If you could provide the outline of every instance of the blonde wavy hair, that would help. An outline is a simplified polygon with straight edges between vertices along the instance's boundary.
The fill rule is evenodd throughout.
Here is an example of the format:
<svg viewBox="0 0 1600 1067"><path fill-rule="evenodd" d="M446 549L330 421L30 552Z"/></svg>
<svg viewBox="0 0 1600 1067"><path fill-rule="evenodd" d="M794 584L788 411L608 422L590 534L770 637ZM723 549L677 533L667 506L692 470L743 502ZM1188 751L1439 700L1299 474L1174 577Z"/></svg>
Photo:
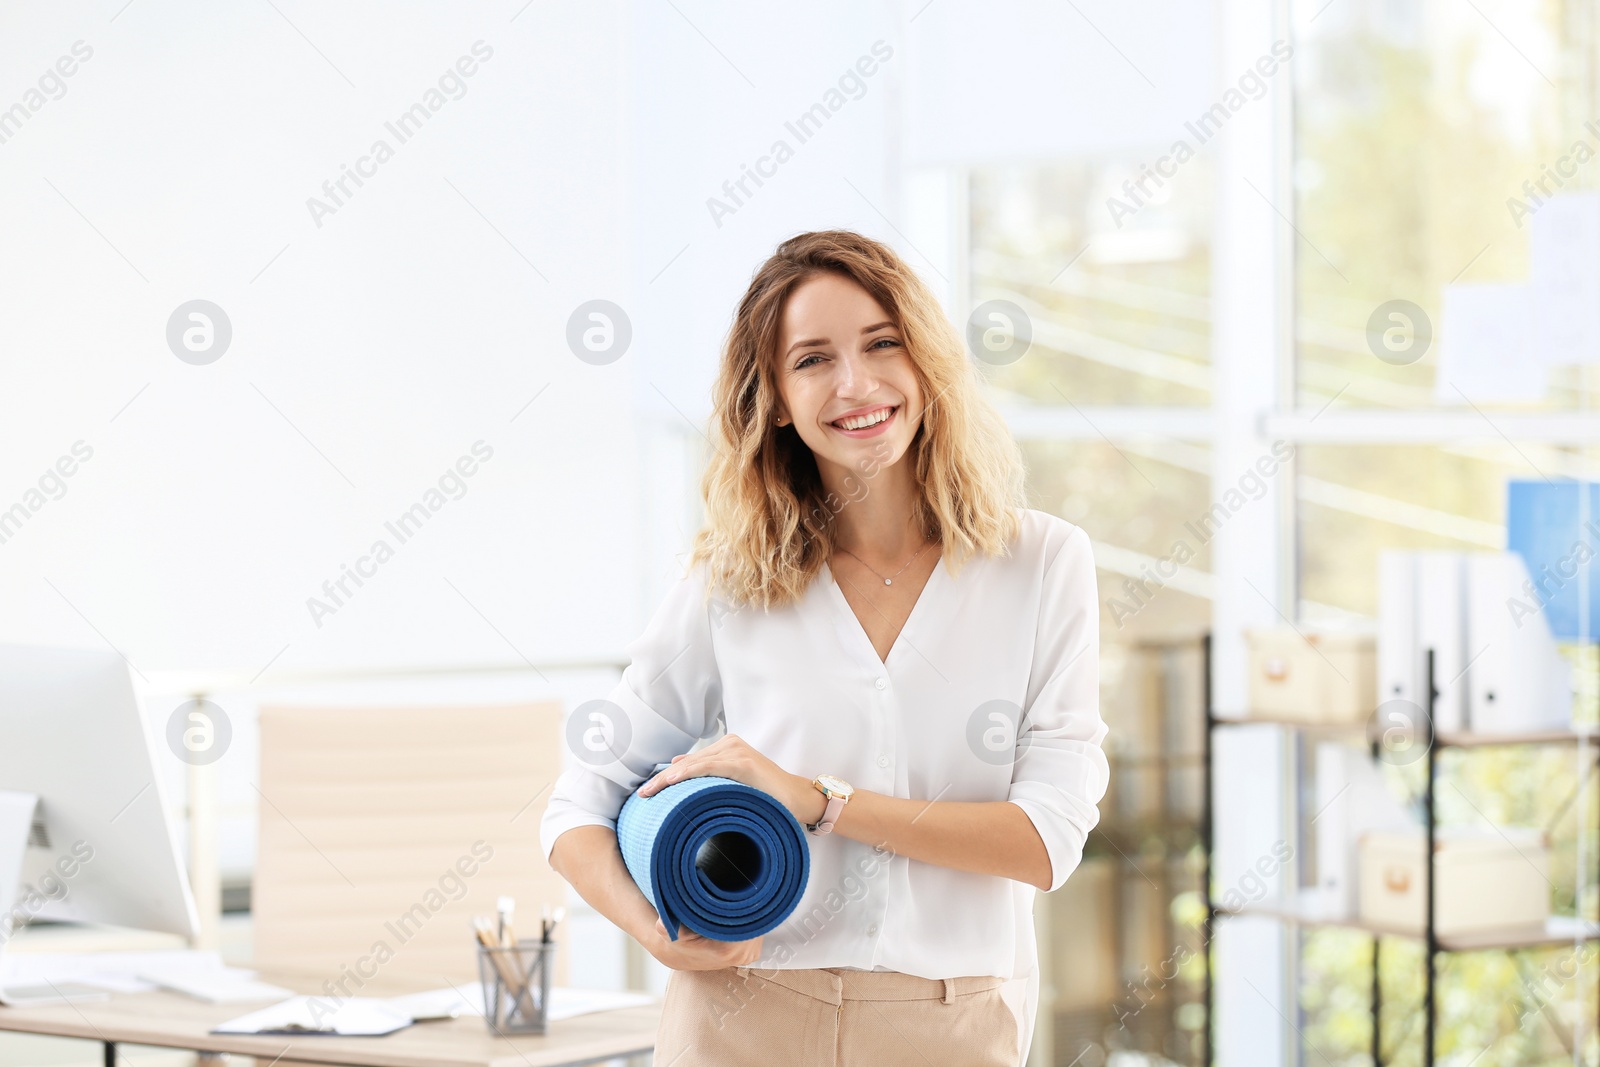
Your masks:
<svg viewBox="0 0 1600 1067"><path fill-rule="evenodd" d="M959 336L930 290L890 247L848 230L805 232L785 240L755 274L740 303L724 345L714 389L710 440L714 449L702 480L706 522L694 539L689 566L707 562L707 597L717 590L737 604L782 605L798 599L835 549L835 515L848 504L824 489L813 454L792 426L776 427L779 398L776 369L783 314L789 295L803 282L827 271L853 280L873 296L899 328L926 404L920 425L902 461L911 461L919 492L914 514L928 538L942 542L944 561L953 576L972 554L1006 555L1020 527L1019 509L1026 506L1022 455L999 414L981 393L979 376Z"/></svg>

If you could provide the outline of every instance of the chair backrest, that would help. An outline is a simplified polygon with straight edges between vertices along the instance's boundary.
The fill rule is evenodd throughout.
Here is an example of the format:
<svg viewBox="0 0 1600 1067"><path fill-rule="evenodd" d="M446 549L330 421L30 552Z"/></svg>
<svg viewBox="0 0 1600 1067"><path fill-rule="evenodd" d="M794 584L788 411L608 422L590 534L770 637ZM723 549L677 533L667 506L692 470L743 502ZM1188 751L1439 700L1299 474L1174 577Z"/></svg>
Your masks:
<svg viewBox="0 0 1600 1067"><path fill-rule="evenodd" d="M252 899L255 968L323 972L333 979L355 974L343 987L353 996L376 970L438 977L440 987L478 976L470 916L493 913L499 895L515 897L517 936L538 938L541 907L565 902L565 885L544 861L538 828L552 786L561 768L561 706L553 702L498 706L368 707L263 707L260 712L259 839ZM565 981L565 945L553 979Z"/></svg>

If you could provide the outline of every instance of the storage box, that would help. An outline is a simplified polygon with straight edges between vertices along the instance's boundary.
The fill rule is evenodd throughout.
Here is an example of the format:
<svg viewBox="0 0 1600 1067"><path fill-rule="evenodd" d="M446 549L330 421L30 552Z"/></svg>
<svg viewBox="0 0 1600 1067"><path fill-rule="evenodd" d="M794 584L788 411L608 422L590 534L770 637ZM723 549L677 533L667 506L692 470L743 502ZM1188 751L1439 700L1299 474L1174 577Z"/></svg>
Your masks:
<svg viewBox="0 0 1600 1067"><path fill-rule="evenodd" d="M1328 907L1343 918L1359 914L1360 858L1358 849L1362 838L1369 833L1412 833L1417 823L1388 782L1383 764L1373 760L1368 749L1339 741L1318 742L1315 747L1315 817L1313 822L1316 850L1317 885Z"/></svg>
<svg viewBox="0 0 1600 1067"><path fill-rule="evenodd" d="M1376 640L1374 634L1297 632L1293 629L1247 630L1246 637L1249 648L1249 715L1314 724L1364 723L1376 710Z"/></svg>
<svg viewBox="0 0 1600 1067"><path fill-rule="evenodd" d="M1550 915L1549 850L1546 836L1537 829L1506 827L1495 829L1440 829L1435 840L1435 932L1440 936L1543 925ZM1420 934L1425 924L1424 836L1419 830L1402 833L1368 833L1359 844L1359 917L1364 921Z"/></svg>

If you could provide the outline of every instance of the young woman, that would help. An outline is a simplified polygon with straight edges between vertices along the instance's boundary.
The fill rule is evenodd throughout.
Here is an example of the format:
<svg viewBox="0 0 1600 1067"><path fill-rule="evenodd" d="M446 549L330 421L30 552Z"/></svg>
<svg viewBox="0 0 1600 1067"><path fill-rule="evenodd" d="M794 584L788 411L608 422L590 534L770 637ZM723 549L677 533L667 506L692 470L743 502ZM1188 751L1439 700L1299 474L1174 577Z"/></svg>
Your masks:
<svg viewBox="0 0 1600 1067"><path fill-rule="evenodd" d="M823 231L789 238L757 272L736 313L715 387L713 450L703 485L707 513L686 572L629 651L632 661L610 697L619 752L586 754L556 782L541 828L547 858L587 901L671 969L655 1055L657 1064L1018 1065L1027 1054L1039 994L1032 914L1035 891L1057 889L1077 865L1109 778L1098 706L1098 601L1088 536L1066 521L1025 507L1020 452L980 390L976 371L933 295L890 247L848 231ZM624 799L700 775L726 776L777 797L809 831L811 870L806 891L790 920L761 939L723 944L682 929L673 941L623 865L613 827Z"/></svg>

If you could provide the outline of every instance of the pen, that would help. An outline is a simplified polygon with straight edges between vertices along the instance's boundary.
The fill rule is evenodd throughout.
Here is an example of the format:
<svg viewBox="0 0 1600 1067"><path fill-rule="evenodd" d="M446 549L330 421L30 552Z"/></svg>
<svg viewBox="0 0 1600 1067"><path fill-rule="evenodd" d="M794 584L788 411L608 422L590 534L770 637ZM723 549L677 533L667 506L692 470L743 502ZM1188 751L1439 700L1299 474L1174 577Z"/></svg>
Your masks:
<svg viewBox="0 0 1600 1067"><path fill-rule="evenodd" d="M511 947L512 943L507 940L509 928L511 924L515 906L514 898L507 896L500 896L497 900L498 926L497 933L502 947Z"/></svg>

